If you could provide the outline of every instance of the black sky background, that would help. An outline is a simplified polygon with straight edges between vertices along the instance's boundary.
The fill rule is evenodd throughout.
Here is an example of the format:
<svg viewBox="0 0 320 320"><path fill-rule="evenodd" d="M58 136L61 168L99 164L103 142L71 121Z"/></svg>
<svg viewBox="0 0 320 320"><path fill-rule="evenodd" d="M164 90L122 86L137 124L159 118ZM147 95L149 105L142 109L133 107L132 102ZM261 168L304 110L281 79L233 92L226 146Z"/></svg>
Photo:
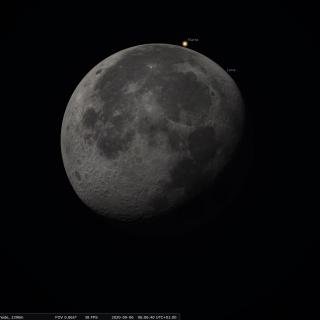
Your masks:
<svg viewBox="0 0 320 320"><path fill-rule="evenodd" d="M25 5L16 7L4 14L3 43L5 86L2 122L2 155L4 162L2 178L5 191L1 213L0 272L0 312L180 312L183 319L306 319L317 311L318 298L316 294L318 284L316 259L319 251L316 241L316 211L310 203L316 191L311 191L313 157L311 153L316 147L314 140L316 129L312 123L315 116L317 76L313 11L300 8L231 8L223 10L216 7L199 9L196 4L173 7L152 3L145 7L79 5L75 6ZM84 75L101 60L122 49L144 43L168 43L180 45L186 38L198 38L189 47L209 57L224 68L235 68L236 72L230 74L236 81L243 95L247 107L246 155L240 188L233 202L216 218L186 231L169 232L161 226L154 232L132 232L127 228L121 228L92 213L82 204L73 191L64 171L60 150L60 131L63 114L71 94ZM196 216L201 209L210 213L211 207L201 202L189 207L188 214Z"/></svg>

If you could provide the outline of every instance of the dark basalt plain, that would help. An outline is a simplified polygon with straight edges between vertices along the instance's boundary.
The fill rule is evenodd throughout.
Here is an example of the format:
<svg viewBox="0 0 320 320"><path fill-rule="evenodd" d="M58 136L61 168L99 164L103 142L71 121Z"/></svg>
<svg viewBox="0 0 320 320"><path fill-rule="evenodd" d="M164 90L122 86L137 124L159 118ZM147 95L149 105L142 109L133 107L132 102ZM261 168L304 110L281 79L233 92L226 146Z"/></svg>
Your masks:
<svg viewBox="0 0 320 320"><path fill-rule="evenodd" d="M64 165L71 184L81 199L92 209L105 216L126 221L163 214L191 199L213 183L230 159L241 137L243 121L243 104L239 90L227 73L212 61L197 52L180 47L162 44L152 44L134 47L121 51L101 62L87 74L76 89L68 104L63 121L61 135L61 145Z"/></svg>

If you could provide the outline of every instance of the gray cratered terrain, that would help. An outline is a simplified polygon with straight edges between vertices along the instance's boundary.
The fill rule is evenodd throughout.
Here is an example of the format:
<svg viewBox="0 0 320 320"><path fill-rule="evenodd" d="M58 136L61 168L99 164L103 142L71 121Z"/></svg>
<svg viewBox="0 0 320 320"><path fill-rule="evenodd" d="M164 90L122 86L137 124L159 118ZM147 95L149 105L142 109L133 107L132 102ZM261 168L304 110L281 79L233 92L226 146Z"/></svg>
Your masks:
<svg viewBox="0 0 320 320"><path fill-rule="evenodd" d="M186 202L214 182L230 159L241 137L244 111L240 92L233 80L223 69L202 54L186 48L165 44L147 44L126 49L107 58L94 67L82 80L71 97L64 115L61 133L61 147L64 165L69 179L76 193L85 204L95 211L106 216L122 220L131 220L159 215Z"/></svg>

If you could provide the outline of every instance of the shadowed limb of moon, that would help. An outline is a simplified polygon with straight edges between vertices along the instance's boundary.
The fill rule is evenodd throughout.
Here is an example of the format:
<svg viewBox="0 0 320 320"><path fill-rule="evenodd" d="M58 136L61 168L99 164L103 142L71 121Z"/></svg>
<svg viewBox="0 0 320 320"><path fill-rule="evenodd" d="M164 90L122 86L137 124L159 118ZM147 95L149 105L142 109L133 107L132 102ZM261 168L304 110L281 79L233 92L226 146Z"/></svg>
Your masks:
<svg viewBox="0 0 320 320"><path fill-rule="evenodd" d="M76 193L85 204L102 215L126 221L163 214L184 203L201 192L216 179L230 159L241 137L244 117L243 102L239 90L234 82L224 70L208 58L190 49L166 44L148 44L130 48L119 52L107 58L94 67L82 80L71 97L64 115L61 132L61 147L63 160L67 175Z"/></svg>

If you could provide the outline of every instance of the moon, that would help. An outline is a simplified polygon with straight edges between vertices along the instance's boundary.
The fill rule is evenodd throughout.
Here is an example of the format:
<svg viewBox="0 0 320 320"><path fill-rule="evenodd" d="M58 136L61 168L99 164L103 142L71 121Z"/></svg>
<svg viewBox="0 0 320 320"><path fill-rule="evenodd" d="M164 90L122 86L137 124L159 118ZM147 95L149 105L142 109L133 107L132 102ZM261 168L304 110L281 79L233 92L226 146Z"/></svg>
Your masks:
<svg viewBox="0 0 320 320"><path fill-rule="evenodd" d="M217 64L202 54L184 47L166 44L145 44L126 49L116 53L97 64L81 81L71 96L63 118L61 132L61 153L66 173L75 192L84 203L94 211L109 218L126 221L163 215L182 205L199 194L214 182L231 158L241 138L244 120L244 104L239 89L231 77Z"/></svg>

